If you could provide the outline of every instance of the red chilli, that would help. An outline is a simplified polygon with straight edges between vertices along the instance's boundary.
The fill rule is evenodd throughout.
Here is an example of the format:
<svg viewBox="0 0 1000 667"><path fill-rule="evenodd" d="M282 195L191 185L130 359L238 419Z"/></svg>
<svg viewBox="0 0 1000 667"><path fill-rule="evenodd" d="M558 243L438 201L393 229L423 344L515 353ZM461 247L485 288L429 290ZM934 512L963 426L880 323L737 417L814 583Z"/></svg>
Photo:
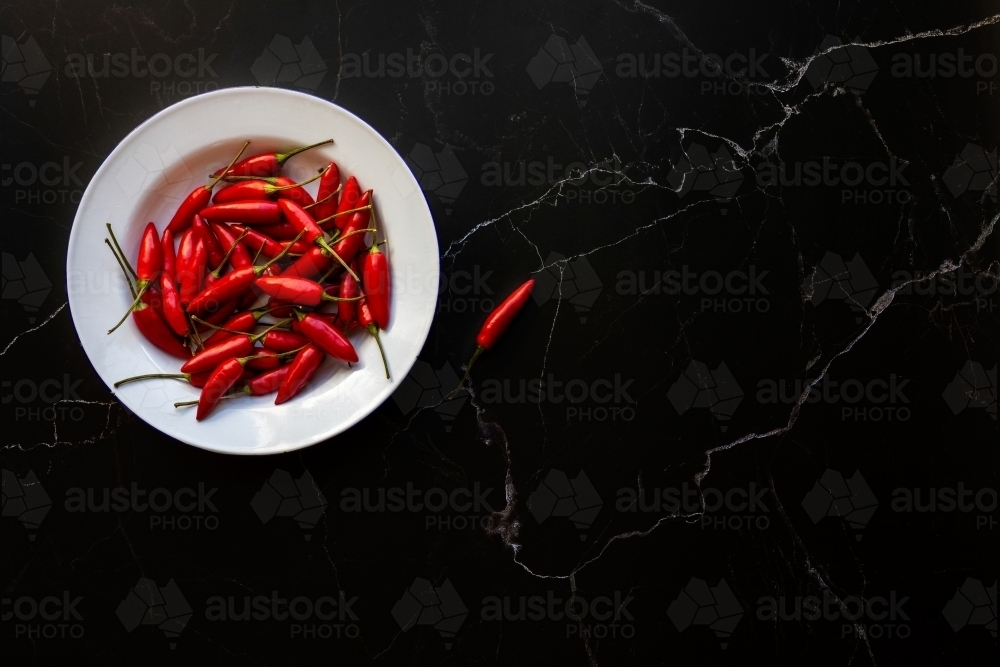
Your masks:
<svg viewBox="0 0 1000 667"><path fill-rule="evenodd" d="M447 398L450 398L456 394L469 376L473 365L483 351L491 349L497 341L507 329L517 314L524 306L529 298L535 282L534 279L530 279L519 287L490 313L479 332L476 339L477 347L467 366L462 379L457 387Z"/></svg>

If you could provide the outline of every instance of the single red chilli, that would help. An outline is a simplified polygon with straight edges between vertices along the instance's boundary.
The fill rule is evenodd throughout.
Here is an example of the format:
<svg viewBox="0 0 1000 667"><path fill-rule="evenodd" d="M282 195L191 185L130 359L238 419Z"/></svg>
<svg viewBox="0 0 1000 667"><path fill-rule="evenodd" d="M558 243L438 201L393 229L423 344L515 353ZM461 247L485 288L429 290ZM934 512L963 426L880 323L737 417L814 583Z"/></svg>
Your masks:
<svg viewBox="0 0 1000 667"><path fill-rule="evenodd" d="M240 359L233 358L222 363L212 372L202 391L198 401L196 420L201 421L212 412L226 392L238 381L244 376L244 362Z"/></svg>
<svg viewBox="0 0 1000 667"><path fill-rule="evenodd" d="M192 374L184 373L168 374L158 373L156 374L144 374L123 379L116 382L112 385L116 388L124 384L151 379L175 379L187 382L192 386L198 388L203 387L211 373L206 373Z"/></svg>
<svg viewBox="0 0 1000 667"><path fill-rule="evenodd" d="M191 271L190 266L197 241L197 237L192 229L189 228L181 234L179 244L176 252L175 273L175 281L179 286L186 280L191 279Z"/></svg>
<svg viewBox="0 0 1000 667"><path fill-rule="evenodd" d="M298 236L298 231L291 225L286 222L282 222L274 225L261 225L256 227L256 231L269 237L276 240L289 240Z"/></svg>
<svg viewBox="0 0 1000 667"><path fill-rule="evenodd" d="M213 222L211 228L214 234L219 241L225 252L222 262L228 259L228 263L235 269L241 269L253 266L253 259L242 243L238 243L239 237L233 235L227 225ZM223 264L219 263L216 270L221 271Z"/></svg>
<svg viewBox="0 0 1000 667"><path fill-rule="evenodd" d="M252 287L256 279L261 275L275 262L281 259L285 251L270 260L264 266L256 266L237 269L227 274L203 291L188 304L187 309L190 314L199 315L205 312L215 305L241 296Z"/></svg>
<svg viewBox="0 0 1000 667"><path fill-rule="evenodd" d="M109 334L116 330L127 320L129 315L139 303L141 298L153 285L157 284L163 268L163 255L161 242L154 223L149 222L145 229L141 238L135 273L137 278L135 287L136 293L134 300L119 321L109 330Z"/></svg>
<svg viewBox="0 0 1000 667"><path fill-rule="evenodd" d="M331 254L325 249L318 246L313 246L309 251L303 254L290 265L282 274L283 276L309 278L317 277L323 273L332 265L334 261Z"/></svg>
<svg viewBox="0 0 1000 667"><path fill-rule="evenodd" d="M344 228L342 238L333 246L333 250L346 262L352 261L364 244L364 233L353 233L367 229L370 215L370 210L362 210L353 214ZM366 191L357 202L360 207L370 206L371 200L371 191Z"/></svg>
<svg viewBox="0 0 1000 667"><path fill-rule="evenodd" d="M379 349L387 379L391 379L386 356L380 339L378 327L374 320L373 316L366 299L363 299L358 302L356 310L357 314L357 324L367 330L375 339Z"/></svg>
<svg viewBox="0 0 1000 667"><path fill-rule="evenodd" d="M323 361L324 353L317 346L310 344L301 350L294 358L289 366L289 370L280 385L275 400L276 405L284 403L294 397L305 385Z"/></svg>
<svg viewBox="0 0 1000 667"><path fill-rule="evenodd" d="M534 279L529 279L519 287L491 312L482 326L476 339L477 347L467 366L462 379L459 384L449 397L453 396L461 387L469 376L473 365L483 351L491 349L499 338L507 329L514 318L527 302L529 298L535 282Z"/></svg>
<svg viewBox="0 0 1000 667"><path fill-rule="evenodd" d="M371 248L370 252L365 254L362 264L361 276L365 296L373 318L379 329L384 330L388 328L390 316L390 279L388 259L385 253L381 252L376 239Z"/></svg>
<svg viewBox="0 0 1000 667"><path fill-rule="evenodd" d="M291 363L269 371L247 381L248 393L255 396L266 395L277 391L287 376L292 367Z"/></svg>
<svg viewBox="0 0 1000 667"><path fill-rule="evenodd" d="M183 337L188 333L189 327L177 287L175 278L176 272L176 259L172 231L166 230L162 234L161 245L163 256L163 270L160 277L160 288L163 304L163 317L170 328L178 335Z"/></svg>
<svg viewBox="0 0 1000 667"><path fill-rule="evenodd" d="M186 336L189 331L189 325L185 313L181 298L174 281L165 271L160 277L160 287L163 304L162 308L165 321L173 332L179 336Z"/></svg>
<svg viewBox="0 0 1000 667"><path fill-rule="evenodd" d="M265 348L277 352L287 352L299 349L308 344L310 340L299 334L288 331L275 330L267 333L261 340Z"/></svg>
<svg viewBox="0 0 1000 667"><path fill-rule="evenodd" d="M338 294L343 300L337 304L339 322L344 326L348 325L355 319L356 305L355 301L349 300L361 295L359 283L349 273L345 272L341 278L338 288Z"/></svg>
<svg viewBox="0 0 1000 667"><path fill-rule="evenodd" d="M140 297L140 301L132 310L133 319L137 327L144 337L155 346L166 353L181 359L191 359L190 352L172 332L151 302L159 297L155 289L150 289Z"/></svg>
<svg viewBox="0 0 1000 667"><path fill-rule="evenodd" d="M289 254L301 255L307 253L314 245L308 243L304 240L300 240L295 242L287 241L281 244L282 248L288 245L292 246L289 250Z"/></svg>
<svg viewBox="0 0 1000 667"><path fill-rule="evenodd" d="M210 326L206 327L197 327L199 333L205 331L212 326L218 326L226 320L230 315L235 312L239 303L239 298L234 298L220 304L212 309L212 311L205 316L203 321Z"/></svg>
<svg viewBox="0 0 1000 667"><path fill-rule="evenodd" d="M204 241L200 238L196 238L193 251L190 262L187 268L187 278L180 283L180 295L182 303L188 303L197 295L202 291L207 267L207 251Z"/></svg>
<svg viewBox="0 0 1000 667"><path fill-rule="evenodd" d="M271 370L279 367L281 363L281 358L277 352L266 349L259 349L255 351L255 358L247 362L246 367L255 370Z"/></svg>
<svg viewBox="0 0 1000 667"><path fill-rule="evenodd" d="M278 277L262 277L256 281L255 286L265 293L282 302L290 304L305 306L315 306L324 301L341 302L340 296L332 296L327 293L325 287L318 282L307 279L282 275Z"/></svg>
<svg viewBox="0 0 1000 667"><path fill-rule="evenodd" d="M234 222L246 224L263 225L275 224L281 222L281 211L276 201L245 200L216 205L208 206L201 211L201 215L205 220L220 222Z"/></svg>
<svg viewBox="0 0 1000 667"><path fill-rule="evenodd" d="M239 225L231 225L230 230L238 236L245 234L242 243L255 253L259 253L267 258L271 258L280 253L283 248L282 244L259 231L262 228L252 229L248 227Z"/></svg>
<svg viewBox="0 0 1000 667"><path fill-rule="evenodd" d="M307 150L320 146L333 143L333 138L298 148L285 153L267 153L254 155L232 165L228 170L217 172L212 175L219 177L223 175L244 176L270 176L276 173L288 159Z"/></svg>
<svg viewBox="0 0 1000 667"><path fill-rule="evenodd" d="M339 201L334 211L325 215L320 215L316 212L316 219L321 220L329 215L336 213L343 213L350 209L366 205L360 202L362 194L357 180L354 176L350 176L345 184ZM347 216L340 216L333 218L323 225L326 228L335 226L340 229L344 229L348 223Z"/></svg>
<svg viewBox="0 0 1000 667"><path fill-rule="evenodd" d="M340 176L339 167L335 162L331 162L324 171L320 179L316 199L316 203L311 210L312 215L318 220L328 217L337 211L338 201L336 194L340 186Z"/></svg>
<svg viewBox="0 0 1000 667"><path fill-rule="evenodd" d="M194 216L208 205L211 198L213 188L221 177L232 167L242 154L249 142L247 141L234 159L226 169L219 172L209 185L196 187L181 203L167 227L173 233L177 233L187 229L192 224Z"/></svg>
<svg viewBox="0 0 1000 667"><path fill-rule="evenodd" d="M190 352L172 333L163 318L157 311L157 304L162 303L162 299L158 291L154 288L149 288L142 294L138 294L138 299L131 310L134 322L142 335L154 345L167 353L182 359L190 358ZM130 289L134 292L129 275L130 266L121 251L116 239L114 245L108 242L109 247L115 256L124 274ZM108 223L108 230L114 240L114 233Z"/></svg>
<svg viewBox="0 0 1000 667"><path fill-rule="evenodd" d="M189 359L180 369L183 373L196 373L208 371L217 367L221 362L233 357L243 357L249 355L254 347L255 343L276 327L287 324L289 320L284 320L273 325L265 331L255 334L244 333L238 334L232 338L214 347L207 347Z"/></svg>
<svg viewBox="0 0 1000 667"><path fill-rule="evenodd" d="M225 250L220 244L215 234L210 230L208 225L200 215L195 215L192 224L192 229L197 237L205 243L208 261L207 265L213 267L219 266L223 260Z"/></svg>
<svg viewBox="0 0 1000 667"><path fill-rule="evenodd" d="M213 347L207 348L190 358L179 370L183 373L198 373L211 371L218 367L221 363L229 359L243 357L250 355L253 349L254 343L249 335L240 335Z"/></svg>
<svg viewBox="0 0 1000 667"><path fill-rule="evenodd" d="M310 205L315 202L302 186L321 178L322 172L309 179L298 183L285 176L261 177L226 176L223 180L235 180L235 182L222 188L216 192L212 200L216 204L245 200L259 200L270 199L274 196L292 199L306 205Z"/></svg>
<svg viewBox="0 0 1000 667"><path fill-rule="evenodd" d="M297 183L293 180L285 176L277 176L273 177L274 183L276 187L274 191L279 199L288 199L294 201L302 206L310 206L314 204L315 200L302 186L321 178L322 174L316 174L318 175L306 181Z"/></svg>
<svg viewBox="0 0 1000 667"><path fill-rule="evenodd" d="M335 358L346 362L353 363L358 361L357 353L350 341L334 327L313 313L303 313L296 311L297 323L293 324L300 333L325 352Z"/></svg>
<svg viewBox="0 0 1000 667"><path fill-rule="evenodd" d="M140 244L136 268L137 278L137 289L141 290L145 286L151 285L159 276L163 268L163 254L159 236L154 223L149 221L144 231Z"/></svg>
<svg viewBox="0 0 1000 667"><path fill-rule="evenodd" d="M332 254L332 258L346 268L346 263L326 241L323 230L318 226L312 216L297 203L289 200L279 200L279 204L286 221L302 233L302 240L310 244L315 244L325 249Z"/></svg>
<svg viewBox="0 0 1000 667"><path fill-rule="evenodd" d="M174 246L174 238L173 233L170 229L165 229L161 238L161 247L163 255L163 274L168 275L171 281L176 281L176 252Z"/></svg>
<svg viewBox="0 0 1000 667"><path fill-rule="evenodd" d="M214 325L217 329L205 342L205 348L213 347L241 333L249 333L257 324L260 318L269 312L267 309L258 309L237 313L232 315L219 325Z"/></svg>

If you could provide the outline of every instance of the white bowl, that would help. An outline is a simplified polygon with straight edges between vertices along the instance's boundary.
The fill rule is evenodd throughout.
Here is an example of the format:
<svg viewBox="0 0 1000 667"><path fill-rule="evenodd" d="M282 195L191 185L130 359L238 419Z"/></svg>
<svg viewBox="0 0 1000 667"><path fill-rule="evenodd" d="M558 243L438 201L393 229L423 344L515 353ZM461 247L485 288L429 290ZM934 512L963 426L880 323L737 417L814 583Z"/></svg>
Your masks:
<svg viewBox="0 0 1000 667"><path fill-rule="evenodd" d="M68 295L73 321L86 354L108 388L124 377L149 373L177 373L182 362L153 347L138 331L131 319L111 335L106 332L128 308L132 299L116 261L104 241L109 221L133 265L143 227L152 219L161 233L182 198L205 180L209 173L227 164L245 140L252 140L244 156L273 150L284 151L333 137L335 143L302 153L288 160L282 173L302 181L331 160L337 160L343 179L354 174L364 189L372 188L392 270L392 319L388 330L381 334L393 379L386 380L374 338L363 330L350 334L361 361L352 368L328 357L308 387L286 404L275 406L272 397L240 397L222 401L210 417L197 423L193 409L175 409L173 402L197 399L199 391L178 380L156 380L127 384L113 391L121 402L149 425L178 440L207 450L233 454L273 454L298 449L329 439L361 420L385 401L408 373L426 339L436 307L439 275L439 252L433 219L414 176L392 146L362 120L334 104L309 95L275 88L231 88L196 96L163 110L132 131L107 158L89 184L79 206L70 237L67 262Z"/></svg>

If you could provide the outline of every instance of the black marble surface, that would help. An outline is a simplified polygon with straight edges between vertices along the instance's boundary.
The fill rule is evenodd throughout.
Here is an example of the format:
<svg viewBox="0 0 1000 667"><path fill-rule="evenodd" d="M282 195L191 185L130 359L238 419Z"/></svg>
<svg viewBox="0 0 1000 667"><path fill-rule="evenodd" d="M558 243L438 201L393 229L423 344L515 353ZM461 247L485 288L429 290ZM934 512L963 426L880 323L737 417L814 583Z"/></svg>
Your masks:
<svg viewBox="0 0 1000 667"><path fill-rule="evenodd" d="M3 239L3 650L6 664L421 665L985 665L996 661L998 236L997 173L1000 7L994 2L638 2L514 3L3 1ZM105 156L137 125L170 104L208 89L277 84L329 99L365 119L414 163L438 227L443 281L439 312L408 386L343 436L292 454L261 458L222 457L172 441L123 409L93 371L77 340L66 304L65 255L76 203ZM443 404L439 394L468 360L484 311L530 274L539 281L533 300L473 374L473 393ZM276 487L315 509L294 519L278 512ZM101 504L105 493L126 500L119 509Z"/></svg>

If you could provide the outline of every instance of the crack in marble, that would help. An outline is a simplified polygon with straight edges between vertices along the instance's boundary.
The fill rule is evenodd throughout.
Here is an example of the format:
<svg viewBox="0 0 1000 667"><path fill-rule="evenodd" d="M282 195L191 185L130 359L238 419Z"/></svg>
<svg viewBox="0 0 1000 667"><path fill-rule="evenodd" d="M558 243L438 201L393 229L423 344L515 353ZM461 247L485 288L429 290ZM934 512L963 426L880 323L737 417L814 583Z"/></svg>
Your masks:
<svg viewBox="0 0 1000 667"><path fill-rule="evenodd" d="M51 314L43 321L39 324L15 335L13 339L10 340L2 352L0 352L0 356L5 355L16 342L23 336L38 330L47 324L63 310L68 304L68 302L64 302Z"/></svg>

